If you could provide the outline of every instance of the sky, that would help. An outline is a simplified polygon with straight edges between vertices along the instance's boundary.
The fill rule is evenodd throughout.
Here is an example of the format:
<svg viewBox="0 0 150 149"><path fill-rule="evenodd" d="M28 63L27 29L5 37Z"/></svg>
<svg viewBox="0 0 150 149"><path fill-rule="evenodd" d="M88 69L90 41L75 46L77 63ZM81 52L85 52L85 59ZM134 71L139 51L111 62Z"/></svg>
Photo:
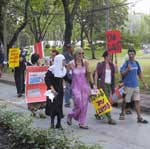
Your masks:
<svg viewBox="0 0 150 149"><path fill-rule="evenodd" d="M137 13L141 12L140 13L150 14L150 0L127 0L130 2L136 2L134 6L132 7L132 11L133 10Z"/></svg>

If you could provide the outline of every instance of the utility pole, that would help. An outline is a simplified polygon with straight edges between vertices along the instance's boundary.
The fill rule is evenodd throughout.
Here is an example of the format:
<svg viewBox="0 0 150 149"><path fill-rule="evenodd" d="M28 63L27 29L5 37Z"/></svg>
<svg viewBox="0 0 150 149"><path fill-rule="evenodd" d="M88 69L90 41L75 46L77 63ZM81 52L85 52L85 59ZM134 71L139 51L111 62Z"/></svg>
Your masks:
<svg viewBox="0 0 150 149"><path fill-rule="evenodd" d="M109 0L106 0L106 31L108 31L110 26L109 23L109 11L110 7L109 4ZM108 50L107 45L106 43L106 50Z"/></svg>
<svg viewBox="0 0 150 149"><path fill-rule="evenodd" d="M4 50L4 68L5 66L4 70L5 72L5 68L7 68L8 59L7 46L7 15L6 10L3 9L4 13L3 12L4 16L3 14L4 25L3 23L4 27L3 25L3 30L4 44L3 46Z"/></svg>
<svg viewBox="0 0 150 149"><path fill-rule="evenodd" d="M106 12L106 31L110 30L109 29L109 8L110 8L109 4L109 0L106 0L106 9L107 7Z"/></svg>

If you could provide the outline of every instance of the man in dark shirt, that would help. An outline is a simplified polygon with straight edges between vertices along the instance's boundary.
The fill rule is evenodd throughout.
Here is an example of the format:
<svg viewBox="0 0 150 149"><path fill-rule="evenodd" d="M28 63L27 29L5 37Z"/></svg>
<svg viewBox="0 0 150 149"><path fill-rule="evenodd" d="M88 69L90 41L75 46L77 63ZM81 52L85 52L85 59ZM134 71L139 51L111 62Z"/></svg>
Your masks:
<svg viewBox="0 0 150 149"><path fill-rule="evenodd" d="M65 107L70 107L70 100L72 96L71 91L71 87L70 83L68 83L66 82L65 86L64 97L65 103ZM71 44L67 44L66 47L67 50L64 52L65 60L66 60L66 64L67 64L71 61L73 60L73 50L74 50L72 45ZM67 75L70 80L72 77L72 72L68 72Z"/></svg>

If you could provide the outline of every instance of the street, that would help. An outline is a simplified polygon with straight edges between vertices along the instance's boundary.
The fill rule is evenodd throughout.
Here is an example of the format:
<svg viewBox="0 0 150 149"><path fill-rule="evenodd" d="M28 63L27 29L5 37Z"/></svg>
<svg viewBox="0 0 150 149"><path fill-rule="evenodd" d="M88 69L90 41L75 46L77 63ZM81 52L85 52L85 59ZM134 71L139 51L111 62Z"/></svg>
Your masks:
<svg viewBox="0 0 150 149"><path fill-rule="evenodd" d="M65 108L64 106L64 111L65 117L62 121L62 125L65 131L70 135L82 141L87 144L97 144L101 145L104 149L149 149L150 147L150 140L149 142L150 134L150 123L147 124L141 124L137 123L136 119L136 115L134 111L132 115L126 115L125 120L121 121L119 119L120 108L114 108L112 112L112 117L116 120L117 124L118 125L112 126L113 125L108 125L106 120L96 120L94 116L95 112L94 109L90 103L89 104L89 105L87 117L87 123L89 127L89 129L87 130L83 130L78 128L78 123L74 120L72 126L68 126L66 123L66 117L71 108ZM0 104L7 104L9 109L14 111L26 113L28 115L30 115L30 113L27 109L27 108L24 97L18 98L16 94L16 90L15 86L9 85L2 83L0 83ZM44 129L48 129L50 126L49 127L50 120L48 116L46 119L43 119L35 118L33 122L33 127L39 127ZM150 116L146 114L143 114L145 119L146 119L150 122Z"/></svg>

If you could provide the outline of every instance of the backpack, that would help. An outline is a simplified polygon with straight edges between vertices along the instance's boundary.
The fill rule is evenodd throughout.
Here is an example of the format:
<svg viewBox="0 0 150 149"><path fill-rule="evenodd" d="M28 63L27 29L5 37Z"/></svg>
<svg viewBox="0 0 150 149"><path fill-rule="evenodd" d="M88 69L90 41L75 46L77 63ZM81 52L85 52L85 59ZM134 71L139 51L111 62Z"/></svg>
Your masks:
<svg viewBox="0 0 150 149"><path fill-rule="evenodd" d="M125 79L126 75L124 77L121 72L121 80L123 81ZM126 67L125 68L129 67L128 66L129 60L126 60L125 65L126 63ZM135 61L137 65L138 69L140 67L138 61Z"/></svg>

